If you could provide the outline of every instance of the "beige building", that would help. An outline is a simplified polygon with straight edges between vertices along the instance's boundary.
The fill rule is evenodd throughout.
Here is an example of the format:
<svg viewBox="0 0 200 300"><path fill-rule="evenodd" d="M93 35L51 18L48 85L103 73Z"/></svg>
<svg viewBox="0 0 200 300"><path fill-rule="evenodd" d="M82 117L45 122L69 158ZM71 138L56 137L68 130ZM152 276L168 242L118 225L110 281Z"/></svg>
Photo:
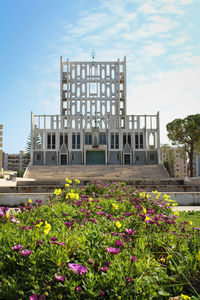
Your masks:
<svg viewBox="0 0 200 300"><path fill-rule="evenodd" d="M3 166L3 153L2 149L3 143L2 144L3 140L3 126L4 125L0 124L0 172L2 170Z"/></svg>
<svg viewBox="0 0 200 300"><path fill-rule="evenodd" d="M183 177L187 176L187 164L186 155L183 150L182 148L173 147L167 146L162 146L161 149L161 159L168 172L171 177Z"/></svg>
<svg viewBox="0 0 200 300"><path fill-rule="evenodd" d="M126 83L126 58L122 61L91 61L77 62L63 61L61 56L60 65L60 115L37 115L31 114L31 164L36 165L120 165L131 165L160 164L160 156L159 113L155 115L131 115L127 114Z"/></svg>

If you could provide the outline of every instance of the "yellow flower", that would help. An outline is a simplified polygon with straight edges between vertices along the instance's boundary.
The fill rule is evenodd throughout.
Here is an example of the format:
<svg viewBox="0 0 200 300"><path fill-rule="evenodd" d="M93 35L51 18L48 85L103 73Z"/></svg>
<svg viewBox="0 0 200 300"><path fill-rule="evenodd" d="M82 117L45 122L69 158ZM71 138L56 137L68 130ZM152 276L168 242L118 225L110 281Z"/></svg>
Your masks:
<svg viewBox="0 0 200 300"><path fill-rule="evenodd" d="M179 216L179 212L178 211L174 211L174 215Z"/></svg>
<svg viewBox="0 0 200 300"><path fill-rule="evenodd" d="M70 186L67 182L67 184L65 184L65 187L68 188Z"/></svg>
<svg viewBox="0 0 200 300"><path fill-rule="evenodd" d="M46 220L45 223L44 234L48 234L51 229L51 225L49 223L48 224Z"/></svg>
<svg viewBox="0 0 200 300"><path fill-rule="evenodd" d="M80 181L77 179L75 179L75 183L78 184L80 184Z"/></svg>
<svg viewBox="0 0 200 300"><path fill-rule="evenodd" d="M89 198L89 201L93 201L93 198Z"/></svg>
<svg viewBox="0 0 200 300"><path fill-rule="evenodd" d="M119 206L116 204L112 204L112 206L116 209L118 209Z"/></svg>
<svg viewBox="0 0 200 300"><path fill-rule="evenodd" d="M138 194L140 195L139 196L142 198L144 198L146 196L146 192L142 192Z"/></svg>
<svg viewBox="0 0 200 300"><path fill-rule="evenodd" d="M66 178L66 182L70 184L72 183L72 180L68 179L69 178Z"/></svg>
<svg viewBox="0 0 200 300"><path fill-rule="evenodd" d="M8 220L9 216L9 213L6 213L6 217Z"/></svg>
<svg viewBox="0 0 200 300"><path fill-rule="evenodd" d="M193 222L191 221L188 223L191 225L193 225Z"/></svg>
<svg viewBox="0 0 200 300"><path fill-rule="evenodd" d="M147 216L146 215L145 221L150 220L152 219L150 218Z"/></svg>
<svg viewBox="0 0 200 300"><path fill-rule="evenodd" d="M59 187L59 189L55 189L54 191L54 195L58 196L59 195L63 192L62 191Z"/></svg>
<svg viewBox="0 0 200 300"><path fill-rule="evenodd" d="M147 212L146 208L144 208L143 206L143 210L146 215Z"/></svg>
<svg viewBox="0 0 200 300"><path fill-rule="evenodd" d="M200 251L199 251L196 257L197 260L200 261Z"/></svg>
<svg viewBox="0 0 200 300"><path fill-rule="evenodd" d="M186 295L182 294L181 294L181 298L184 300L190 300L192 298Z"/></svg>
<svg viewBox="0 0 200 300"><path fill-rule="evenodd" d="M175 206L179 205L177 204L179 203L173 203L170 205Z"/></svg>
<svg viewBox="0 0 200 300"><path fill-rule="evenodd" d="M43 222L41 222L36 225L34 226L40 228L43 224Z"/></svg>
<svg viewBox="0 0 200 300"><path fill-rule="evenodd" d="M122 225L118 220L116 223L116 227L119 228L123 227L122 226Z"/></svg>
<svg viewBox="0 0 200 300"><path fill-rule="evenodd" d="M29 198L28 203L32 203L32 200L30 199Z"/></svg>
<svg viewBox="0 0 200 300"><path fill-rule="evenodd" d="M162 263L166 262L165 261L165 258L162 257L162 258L158 260Z"/></svg>

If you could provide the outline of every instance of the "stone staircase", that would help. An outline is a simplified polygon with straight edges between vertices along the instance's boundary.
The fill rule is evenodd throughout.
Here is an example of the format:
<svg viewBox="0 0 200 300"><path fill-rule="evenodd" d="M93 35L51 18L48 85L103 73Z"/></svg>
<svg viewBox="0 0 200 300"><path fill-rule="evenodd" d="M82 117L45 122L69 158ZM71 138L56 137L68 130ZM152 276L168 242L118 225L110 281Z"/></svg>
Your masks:
<svg viewBox="0 0 200 300"><path fill-rule="evenodd" d="M116 180L118 181L138 179L163 179L168 177L162 165L127 165L129 166L115 165L64 165L66 166L61 165L49 166L45 165L39 166L34 165L30 165L26 171L25 178L32 178L36 180L47 181L47 180L54 181L64 180L65 178L91 181L96 180Z"/></svg>

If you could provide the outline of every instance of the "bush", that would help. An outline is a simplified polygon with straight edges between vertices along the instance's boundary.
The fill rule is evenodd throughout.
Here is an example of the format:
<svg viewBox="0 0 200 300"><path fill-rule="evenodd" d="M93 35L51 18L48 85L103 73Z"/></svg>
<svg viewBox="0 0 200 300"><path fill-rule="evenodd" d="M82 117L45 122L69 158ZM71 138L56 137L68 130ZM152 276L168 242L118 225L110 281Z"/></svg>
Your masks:
<svg viewBox="0 0 200 300"><path fill-rule="evenodd" d="M19 211L10 213L6 208L0 208L0 299L27 299L31 296L50 299L169 299L169 297L178 296L182 299L199 299L200 255L200 229L189 222L179 221L178 212L173 212L171 206L176 206L175 202L166 195L161 199L160 194L155 191L152 196L144 191L137 191L130 187L116 183L109 185L100 182L84 188L75 185L71 187L71 181L67 179L66 188L62 190L57 188L51 198L43 206L39 199L34 206L31 200Z"/></svg>

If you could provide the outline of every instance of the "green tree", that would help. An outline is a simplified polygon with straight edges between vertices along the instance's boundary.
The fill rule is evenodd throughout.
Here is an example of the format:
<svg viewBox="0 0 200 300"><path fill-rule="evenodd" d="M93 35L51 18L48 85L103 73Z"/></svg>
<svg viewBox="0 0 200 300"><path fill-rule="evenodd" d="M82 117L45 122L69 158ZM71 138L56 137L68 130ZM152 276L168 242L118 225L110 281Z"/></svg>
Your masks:
<svg viewBox="0 0 200 300"><path fill-rule="evenodd" d="M181 146L183 146L187 154L188 154L189 162L190 177L193 177L193 162L194 152L195 148L198 148L200 144L200 114L196 114L194 115L190 115L183 119L176 119L169 123L168 123L166 127L168 132L168 138L172 141L172 145Z"/></svg>

